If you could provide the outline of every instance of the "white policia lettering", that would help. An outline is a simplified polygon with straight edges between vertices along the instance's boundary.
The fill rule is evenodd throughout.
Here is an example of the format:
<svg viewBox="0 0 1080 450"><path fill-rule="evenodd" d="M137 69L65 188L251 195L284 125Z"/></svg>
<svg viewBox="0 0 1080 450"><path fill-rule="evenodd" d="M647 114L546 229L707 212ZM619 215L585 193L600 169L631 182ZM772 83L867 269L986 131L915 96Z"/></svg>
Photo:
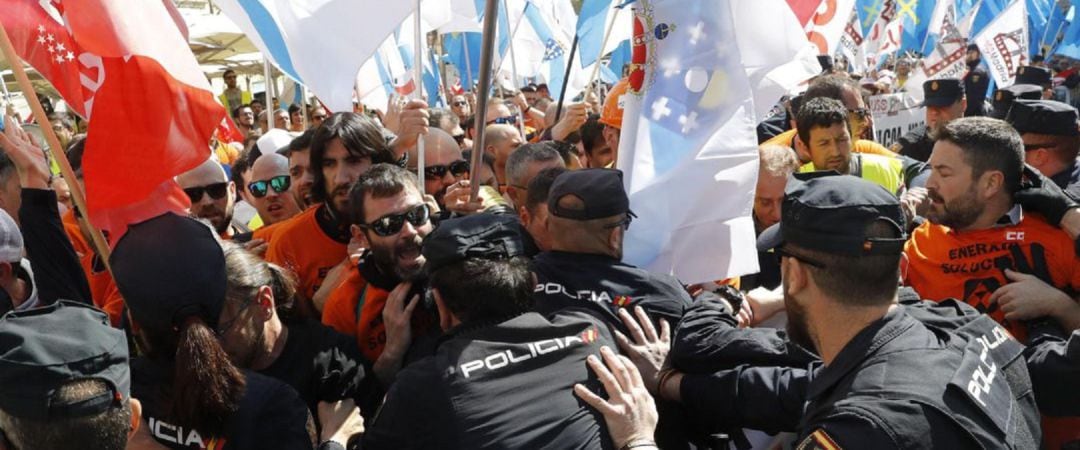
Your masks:
<svg viewBox="0 0 1080 450"><path fill-rule="evenodd" d="M574 292L570 291L563 285L556 283L541 283L536 286L534 292L539 293L543 293L549 295L561 294L572 299L585 300L599 303L600 302L612 303L612 298L608 293L604 292L599 293L587 290L582 290Z"/></svg>
<svg viewBox="0 0 1080 450"><path fill-rule="evenodd" d="M151 417L149 420L149 426L152 433L155 437L164 441L178 444L189 447L194 443L200 448L206 448L205 444L201 436L196 430L189 430L185 431L183 427L172 425L161 421Z"/></svg>
<svg viewBox="0 0 1080 450"><path fill-rule="evenodd" d="M993 332L995 339L992 343L984 336L979 336L978 341L983 347L980 357L981 365L976 367L968 384L968 391L983 407L987 406L980 396L989 392L992 384L996 376L996 363L987 360L988 353L1010 338L1001 327L996 327ZM986 373L983 369L985 365Z"/></svg>
<svg viewBox="0 0 1080 450"><path fill-rule="evenodd" d="M535 358L542 355L548 354L577 345L585 345L586 341L579 335L574 335L563 337L543 340L525 344L520 344L506 350L502 350L483 358L465 362L459 365L459 369L465 378L470 378L477 370L486 369L492 371ZM519 351L515 352L514 348L518 347Z"/></svg>

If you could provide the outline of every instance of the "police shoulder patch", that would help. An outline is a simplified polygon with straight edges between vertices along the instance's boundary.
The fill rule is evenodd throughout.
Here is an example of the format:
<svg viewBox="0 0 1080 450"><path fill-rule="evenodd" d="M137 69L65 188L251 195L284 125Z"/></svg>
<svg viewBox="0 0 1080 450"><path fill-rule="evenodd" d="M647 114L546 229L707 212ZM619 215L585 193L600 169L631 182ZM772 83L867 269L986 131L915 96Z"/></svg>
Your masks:
<svg viewBox="0 0 1080 450"><path fill-rule="evenodd" d="M824 429L818 428L801 441L796 448L796 450L838 450L842 449Z"/></svg>

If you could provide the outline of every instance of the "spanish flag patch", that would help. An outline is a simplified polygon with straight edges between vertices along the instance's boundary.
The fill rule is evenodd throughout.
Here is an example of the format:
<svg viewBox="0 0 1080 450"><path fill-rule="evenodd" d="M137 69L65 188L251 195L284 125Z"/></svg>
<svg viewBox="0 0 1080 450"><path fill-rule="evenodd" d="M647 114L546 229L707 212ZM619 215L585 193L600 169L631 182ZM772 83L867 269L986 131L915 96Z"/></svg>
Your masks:
<svg viewBox="0 0 1080 450"><path fill-rule="evenodd" d="M840 450L841 448L824 430L819 428L806 437L796 448L796 450Z"/></svg>

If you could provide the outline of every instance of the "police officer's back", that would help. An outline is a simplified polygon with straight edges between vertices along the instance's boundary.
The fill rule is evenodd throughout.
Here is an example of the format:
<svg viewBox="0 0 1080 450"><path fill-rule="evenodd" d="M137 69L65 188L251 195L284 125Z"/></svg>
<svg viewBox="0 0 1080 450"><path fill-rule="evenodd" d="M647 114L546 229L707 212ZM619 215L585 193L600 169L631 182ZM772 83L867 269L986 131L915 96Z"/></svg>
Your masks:
<svg viewBox="0 0 1080 450"><path fill-rule="evenodd" d="M612 448L601 418L573 395L573 385L580 382L599 391L599 386L585 366L586 357L612 342L608 328L588 314L569 313L550 318L529 311L533 284L517 225L515 217L484 214L445 221L426 238L422 250L430 276L431 293L438 308L445 334L434 354L402 369L365 437L365 449L393 448L471 449L490 448Z"/></svg>
<svg viewBox="0 0 1080 450"><path fill-rule="evenodd" d="M716 418L752 427L778 423L786 424L799 432L799 448L1037 448L1041 436L1030 381L1021 355L1023 347L991 320L982 316L958 328L917 320L897 301L897 278L904 239L904 217L896 198L881 188L851 176L826 176L789 183L781 222L761 235L758 248L772 249L783 257L789 339L820 354L823 363L808 368L744 367L708 374L666 376L660 383L661 398L679 399L693 411L717 411L716 405L724 405Z"/></svg>
<svg viewBox="0 0 1080 450"><path fill-rule="evenodd" d="M616 313L619 308L642 306L653 319L665 318L671 323L677 323L691 302L689 295L678 281L672 277L652 273L621 262L623 236L635 215L629 208L629 201L623 186L621 171L609 169L588 169L563 173L553 183L548 200L549 226L553 250L536 255L533 266L538 282L535 295L537 311L548 314L570 307L586 307L595 312L602 320L622 330L623 325Z"/></svg>

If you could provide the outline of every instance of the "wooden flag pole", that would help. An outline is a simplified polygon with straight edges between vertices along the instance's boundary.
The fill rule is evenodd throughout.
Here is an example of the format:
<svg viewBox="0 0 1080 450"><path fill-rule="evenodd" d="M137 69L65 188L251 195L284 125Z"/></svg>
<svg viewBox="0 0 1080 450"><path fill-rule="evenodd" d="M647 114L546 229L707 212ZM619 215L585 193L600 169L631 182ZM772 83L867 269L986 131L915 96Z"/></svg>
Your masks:
<svg viewBox="0 0 1080 450"><path fill-rule="evenodd" d="M72 199L81 213L79 219L90 234L93 247L109 271L111 276L112 272L109 262L110 249L101 231L92 225L89 220L84 192L75 175L65 151L51 126L49 119L37 97L23 66L23 62L17 55L4 27L0 23L0 49L11 66L16 79L49 146L52 150L52 155L58 163L63 177L68 183Z"/></svg>
<svg viewBox="0 0 1080 450"><path fill-rule="evenodd" d="M498 18L498 0L486 0L483 28L483 38L479 76L479 84L476 94L477 98L476 113L476 136L471 160L471 173L476 174L481 173L485 143L486 117L492 73L493 57L493 47L496 30L496 22ZM472 183L470 201L475 202L479 201L480 183Z"/></svg>

